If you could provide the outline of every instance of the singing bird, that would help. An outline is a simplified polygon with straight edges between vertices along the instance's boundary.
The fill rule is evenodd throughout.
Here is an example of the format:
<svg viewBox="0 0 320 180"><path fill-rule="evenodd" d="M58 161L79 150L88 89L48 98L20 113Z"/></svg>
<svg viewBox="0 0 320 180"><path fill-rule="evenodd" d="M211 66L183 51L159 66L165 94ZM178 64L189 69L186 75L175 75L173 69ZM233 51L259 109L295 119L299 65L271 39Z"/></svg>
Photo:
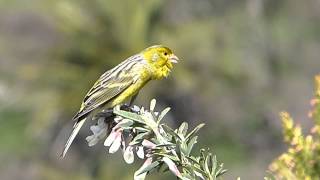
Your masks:
<svg viewBox="0 0 320 180"><path fill-rule="evenodd" d="M177 56L173 54L172 50L162 45L155 45L145 49L139 53L128 58L118 65L101 75L100 77L86 95L78 112L72 119L76 121L73 127L73 130L65 146L61 156L64 158L68 150L74 139L83 125L86 119L95 115L100 109L110 109L117 105L122 104L131 98L131 102L135 99L140 89L151 80L158 80L168 76L173 67L173 63L178 63L179 60Z"/></svg>

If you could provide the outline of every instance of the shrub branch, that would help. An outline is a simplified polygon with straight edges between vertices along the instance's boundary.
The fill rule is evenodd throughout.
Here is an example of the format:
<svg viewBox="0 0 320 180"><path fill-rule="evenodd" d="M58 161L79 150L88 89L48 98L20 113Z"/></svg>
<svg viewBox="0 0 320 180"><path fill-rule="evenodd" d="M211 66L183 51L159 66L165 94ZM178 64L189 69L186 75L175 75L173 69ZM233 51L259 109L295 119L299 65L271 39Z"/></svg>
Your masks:
<svg viewBox="0 0 320 180"><path fill-rule="evenodd" d="M155 170L162 171L171 171L177 178L185 180L205 179L214 180L226 172L222 164L218 163L216 156L211 153L208 149L201 149L199 155L192 155L192 150L197 142L198 137L197 133L205 124L200 124L192 130L188 132L188 125L186 122L182 123L178 129L174 129L160 122L165 116L169 112L170 108L166 108L160 112L155 111L156 102L153 98L148 109L136 106L131 107L123 106L116 106L112 112L108 111L102 113L97 116L99 122L90 128L93 134L86 138L89 146L95 145L99 140L103 139L108 135L104 142L105 146L109 147L109 153L115 153L121 148L125 162L129 164L134 162L135 155L144 161L143 165L134 173L134 180L144 180L147 174Z"/></svg>

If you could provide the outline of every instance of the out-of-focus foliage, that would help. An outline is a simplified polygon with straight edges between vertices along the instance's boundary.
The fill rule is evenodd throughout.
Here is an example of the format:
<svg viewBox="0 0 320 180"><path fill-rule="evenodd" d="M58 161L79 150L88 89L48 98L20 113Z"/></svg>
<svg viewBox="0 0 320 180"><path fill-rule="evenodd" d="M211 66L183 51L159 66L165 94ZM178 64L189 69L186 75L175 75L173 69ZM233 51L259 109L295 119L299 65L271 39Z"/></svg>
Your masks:
<svg viewBox="0 0 320 180"><path fill-rule="evenodd" d="M57 160L71 128L71 119L79 107L83 97L98 77L105 71L111 68L129 56L152 44L163 44L169 46L182 61L177 65L168 79L148 84L138 96L136 104L144 105L153 97L159 100L158 104L163 107L170 106L174 111L167 116L170 125L177 126L186 120L191 126L203 121L207 124L202 133L206 137L198 143L212 146L220 160L224 162L230 171L224 177L234 179L239 176L245 179L262 179L265 170L269 163L281 150L281 127L277 119L278 109L288 109L298 120L302 118L307 110L304 103L311 97L311 78L319 71L320 43L320 5L318 1L284 0L240 0L236 1L226 0L97 0L1 0L0 5L0 162L1 179L132 179L132 175L137 167L127 168L123 171L123 162L119 162L117 157L106 157L102 147L97 146L90 148L83 145L88 132L83 130L76 139L67 158L63 161ZM151 174L150 179L160 179ZM307 125L309 121L299 122Z"/></svg>
<svg viewBox="0 0 320 180"><path fill-rule="evenodd" d="M270 165L270 169L274 174L277 179L303 179L310 180L319 178L320 170L320 75L316 77L316 94L315 98L311 100L313 108L309 115L314 121L314 125L311 130L311 134L303 135L301 128L301 126L295 124L293 120L287 112L282 112L281 115L283 126L284 139L289 146L287 152L282 154L281 156Z"/></svg>

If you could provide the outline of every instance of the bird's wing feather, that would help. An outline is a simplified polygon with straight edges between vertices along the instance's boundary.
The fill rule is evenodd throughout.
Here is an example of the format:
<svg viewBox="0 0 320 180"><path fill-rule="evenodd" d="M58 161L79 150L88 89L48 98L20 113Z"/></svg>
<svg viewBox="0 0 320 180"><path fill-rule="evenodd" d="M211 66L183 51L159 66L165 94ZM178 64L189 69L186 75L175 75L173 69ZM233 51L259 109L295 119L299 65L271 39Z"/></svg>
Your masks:
<svg viewBox="0 0 320 180"><path fill-rule="evenodd" d="M137 68L141 67L141 64L144 63L144 60L140 54L137 54L130 57L112 69L104 73L100 77L89 91L85 97L78 113L74 117L73 119L76 120L80 118L98 107L106 103L121 93L138 79L139 79L138 70Z"/></svg>
<svg viewBox="0 0 320 180"><path fill-rule="evenodd" d="M97 108L103 104L107 103L113 98L120 94L131 85L133 84L136 78L133 76L129 74L130 75L125 75L121 76L104 81L98 80L99 83L96 83L93 90L89 92L81 106L80 110L73 119L78 119L82 116L88 113Z"/></svg>

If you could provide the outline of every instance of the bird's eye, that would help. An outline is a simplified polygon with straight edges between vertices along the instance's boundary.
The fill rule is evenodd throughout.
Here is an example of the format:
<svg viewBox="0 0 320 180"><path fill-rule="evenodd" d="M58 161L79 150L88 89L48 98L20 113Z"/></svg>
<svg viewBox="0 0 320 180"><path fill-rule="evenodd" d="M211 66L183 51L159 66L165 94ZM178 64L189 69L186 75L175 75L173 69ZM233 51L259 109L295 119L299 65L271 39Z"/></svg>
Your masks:
<svg viewBox="0 0 320 180"><path fill-rule="evenodd" d="M164 55L167 56L169 54L166 52L164 52Z"/></svg>

